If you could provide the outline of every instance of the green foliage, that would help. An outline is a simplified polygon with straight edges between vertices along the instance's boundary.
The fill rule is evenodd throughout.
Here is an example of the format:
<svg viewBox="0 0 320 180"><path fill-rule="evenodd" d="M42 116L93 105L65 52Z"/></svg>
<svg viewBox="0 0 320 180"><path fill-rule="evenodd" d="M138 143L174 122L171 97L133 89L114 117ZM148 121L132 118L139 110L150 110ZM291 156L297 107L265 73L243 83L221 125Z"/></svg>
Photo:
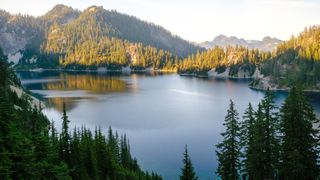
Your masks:
<svg viewBox="0 0 320 180"><path fill-rule="evenodd" d="M240 141L234 141L231 129L237 127L236 120L233 120L233 126L230 120L223 123L227 128L226 132L222 134L224 138L222 142L216 147L221 151L217 151L219 166L217 172L222 179L233 179L237 178L231 172L236 175L240 174L242 179L318 179L320 170L318 161L319 157L319 133L318 126L319 120L317 120L312 107L307 101L301 89L293 87L288 97L282 106L279 114L277 107L275 106L272 93L268 90L265 95L264 99L260 102L255 112L251 104L246 108L240 128ZM233 103L231 103L226 119L238 119L231 114L237 114L233 107ZM241 147L241 151L232 150L231 142ZM233 160L231 155L236 155ZM237 166L231 164L233 161Z"/></svg>
<svg viewBox="0 0 320 180"><path fill-rule="evenodd" d="M54 179L68 179L69 175L65 173L67 170L66 164L56 161L57 155L49 141L48 132L48 127L49 123L45 116L35 107L31 107L28 96L18 97L16 93L10 90L10 85L19 86L13 78L14 74L11 69L8 68L8 64L4 60L7 58L1 57L0 66L1 70L0 103L0 125L1 129L0 134L0 179L33 179L51 177Z"/></svg>
<svg viewBox="0 0 320 180"><path fill-rule="evenodd" d="M235 46L237 47L228 46L225 50L220 47L215 47L201 53L198 51L196 55L192 55L180 61L178 68L178 73L186 73L190 74L193 73L200 74L207 73L210 69L216 68L216 72L220 73L224 72L226 67L230 67L229 76L237 76L238 70L242 69L243 71L248 72L249 76L253 74L257 65L268 59L272 55L268 52L262 52L256 49L252 50L242 47Z"/></svg>
<svg viewBox="0 0 320 180"><path fill-rule="evenodd" d="M183 155L184 156L183 161L183 168L181 169L182 173L180 176L180 180L196 180L199 178L196 175L195 171L194 170L194 166L193 168L192 162L188 153L187 144L185 147L185 151Z"/></svg>
<svg viewBox="0 0 320 180"><path fill-rule="evenodd" d="M241 137L240 135L241 141L241 147L243 152L242 157L243 158L241 166L242 173L248 175L246 176L252 177L252 173L247 171L250 170L251 170L250 163L250 159L247 155L252 154L254 143L253 145L254 136L253 138L254 132L255 116L255 112L250 102L248 106L244 113L243 120L240 125L241 129Z"/></svg>
<svg viewBox="0 0 320 180"><path fill-rule="evenodd" d="M280 177L283 179L318 179L319 175L319 166L318 162L319 154L319 132L318 128L314 126L320 122L317 120L315 115L311 106L307 101L304 96L301 89L293 87L288 97L283 105L281 109L281 131L282 137L281 152L281 160Z"/></svg>
<svg viewBox="0 0 320 180"><path fill-rule="evenodd" d="M307 28L297 37L293 37L289 40L283 43L278 46L276 51L271 59L262 65L262 73L266 76L270 76L272 83L279 85L281 87L292 87L296 85L299 85L306 89L319 89L320 87L319 83L320 79L320 26L311 26L313 27Z"/></svg>
<svg viewBox="0 0 320 180"><path fill-rule="evenodd" d="M95 131L94 137L91 131L85 128L78 129L74 129L72 136L69 131L69 122L65 107L63 105L62 127L61 134L58 134L54 126L54 122L50 123L46 117L41 113L41 107L31 107L30 98L27 94L20 97L10 89L10 86L19 86L14 77L14 75L0 49L0 152L0 179L60 179L64 180L73 179L133 179L142 180L147 179L158 180L163 178L155 173L150 174L141 170L136 159L132 158L128 141L124 135L120 141L117 134L113 134L110 127L108 139L103 136L100 129Z"/></svg>
<svg viewBox="0 0 320 180"><path fill-rule="evenodd" d="M216 146L218 149L216 153L218 157L219 164L218 167L217 172L219 175L223 180L235 180L239 178L239 173L238 171L240 167L240 158L241 154L240 147L241 147L240 142L240 125L238 121L238 113L235 108L234 105L233 101L231 99L230 104L230 105L225 118L224 126L226 126L226 130L225 132L221 134L223 138L223 141Z"/></svg>
<svg viewBox="0 0 320 180"><path fill-rule="evenodd" d="M241 172L243 177L249 177L249 179L275 179L278 177L279 157L279 137L278 139L279 131L279 120L274 103L273 97L272 93L268 90L265 95L264 99L259 103L256 113L250 103L244 114L242 123L241 124L241 147L243 155Z"/></svg>
<svg viewBox="0 0 320 180"><path fill-rule="evenodd" d="M4 11L0 10L0 26L5 27L6 31L28 41L28 43L22 52L23 56L21 61L17 68L57 68L59 64L61 67L68 68L85 68L88 66L101 67L107 67L113 70L118 70L125 66L130 66L135 70L148 68L170 70L175 70L176 61L175 56L184 57L203 49L192 44L172 34L164 28L141 20L135 17L103 9L102 7L92 6L83 11L79 11L63 5L56 5L54 8L43 16L37 17L19 15L12 15Z"/></svg>

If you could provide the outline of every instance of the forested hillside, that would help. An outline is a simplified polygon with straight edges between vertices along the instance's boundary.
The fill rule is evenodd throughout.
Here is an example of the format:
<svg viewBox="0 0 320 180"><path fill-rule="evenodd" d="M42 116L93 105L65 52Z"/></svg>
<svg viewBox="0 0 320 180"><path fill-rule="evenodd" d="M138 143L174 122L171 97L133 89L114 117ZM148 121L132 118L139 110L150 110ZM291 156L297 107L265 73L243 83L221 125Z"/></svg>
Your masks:
<svg viewBox="0 0 320 180"><path fill-rule="evenodd" d="M251 85L254 88L265 89L269 88L274 89L283 89L287 90L294 85L301 85L307 90L320 91L320 26L313 26L306 29L296 37L292 36L291 39L280 44L277 47L273 52L264 52L257 49L250 50L244 47L234 46L236 47L229 46L225 48L217 47L210 49L206 51L189 56L180 62L178 66L178 72L182 74L197 75L202 75L207 76L209 71L213 69L215 77L222 73L224 77L229 77L244 78L251 77L255 79Z"/></svg>
<svg viewBox="0 0 320 180"><path fill-rule="evenodd" d="M320 90L320 26L311 26L313 27L307 28L297 37L293 37L289 40L279 45L274 55L271 59L267 61L261 66L262 72L265 77L254 82L253 86L260 88L264 88L269 87L277 89L286 89L291 86L296 85L301 85L310 90Z"/></svg>
<svg viewBox="0 0 320 180"><path fill-rule="evenodd" d="M244 76L251 77L255 71L258 64L259 64L271 57L271 52L262 52L257 49L251 50L247 48L243 47L237 47L229 46L225 48L217 47L213 48L201 53L197 52L197 54L188 57L181 61L178 67L178 72L181 73L193 74L197 75L201 74L203 75L207 75L207 72L213 69L219 74L224 72L228 69L227 73L227 77L236 77L243 78ZM241 71L242 73L238 73Z"/></svg>
<svg viewBox="0 0 320 180"><path fill-rule="evenodd" d="M22 88L14 72L10 68L0 48L0 179L124 179L137 180L162 179L159 175L142 171L138 164L136 159L131 156L129 144L126 135L119 135L110 128L107 137L103 135L100 128L96 128L94 132L83 127L70 130L68 126L69 121L64 105L63 107L62 122L63 120L62 128L59 132L55 129L54 122L49 122L46 116L42 114L42 104L36 104L28 94L23 92L19 92Z"/></svg>
<svg viewBox="0 0 320 180"><path fill-rule="evenodd" d="M204 49L195 46L188 42L172 34L167 30L161 27L128 15L122 14L112 10L106 10L101 7L93 6L81 11L62 5L57 5L50 11L44 15L39 17L35 17L22 15L12 15L4 11L0 11L0 46L4 48L5 53L16 58L21 59L20 68L53 67L70 65L91 66L105 66L118 69L121 67L130 65L136 68L144 68L151 67L155 69L163 69L166 65L170 66L177 57L183 57Z"/></svg>

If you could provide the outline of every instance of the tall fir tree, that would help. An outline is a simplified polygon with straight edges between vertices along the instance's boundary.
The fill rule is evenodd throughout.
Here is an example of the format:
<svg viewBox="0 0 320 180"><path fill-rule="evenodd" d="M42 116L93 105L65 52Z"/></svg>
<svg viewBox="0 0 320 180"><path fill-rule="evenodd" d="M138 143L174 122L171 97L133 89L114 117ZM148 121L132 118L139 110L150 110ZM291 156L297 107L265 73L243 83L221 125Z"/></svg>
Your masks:
<svg viewBox="0 0 320 180"><path fill-rule="evenodd" d="M279 127L277 109L274 102L274 98L272 93L268 89L264 98L259 104L257 111L254 117L254 122L248 130L250 135L249 143L246 150L245 155L245 169L246 175L248 175L250 179L273 179L277 178L278 174L279 162L279 140L278 136L279 132Z"/></svg>
<svg viewBox="0 0 320 180"><path fill-rule="evenodd" d="M250 136L252 137L251 142L249 142L247 151L245 153L245 171L247 174L249 179L264 179L264 169L265 165L263 160L265 156L265 143L264 145L265 137L265 126L263 110L261 103L259 103L257 111L255 114L255 122L251 130L251 134Z"/></svg>
<svg viewBox="0 0 320 180"><path fill-rule="evenodd" d="M281 150L281 164L280 175L281 179L291 180L306 179L314 180L319 178L319 166L318 162L319 156L319 132L318 127L313 127L320 122L316 118L316 117L311 106L306 99L301 89L299 88L293 87L290 92L288 97L285 101L281 109L281 134L283 135L282 139Z"/></svg>
<svg viewBox="0 0 320 180"><path fill-rule="evenodd" d="M250 154L251 154L253 143L253 128L255 121L255 112L250 102L247 108L244 113L243 120L241 124L241 148L243 153L241 154L243 155L242 159L241 168L242 176L243 178L252 176L248 170L250 169L247 155Z"/></svg>
<svg viewBox="0 0 320 180"><path fill-rule="evenodd" d="M196 180L199 178L196 175L195 170L194 172L194 167L193 167L191 159L188 153L188 149L186 144L185 149L185 151L183 155L184 156L183 161L183 168L181 169L182 173L180 176L180 180Z"/></svg>
<svg viewBox="0 0 320 180"><path fill-rule="evenodd" d="M240 163L240 158L241 154L240 147L241 149L240 142L240 123L237 121L239 120L238 113L232 100L230 100L230 104L229 108L225 117L225 121L223 125L226 126L226 130L223 134L222 132L221 134L223 138L223 141L217 145L216 144L217 149L216 153L218 157L219 164L218 167L217 172L222 179L225 180L234 180L238 179L239 175Z"/></svg>
<svg viewBox="0 0 320 180"><path fill-rule="evenodd" d="M62 125L62 129L60 137L60 156L65 162L69 164L70 152L70 141L69 126L69 122L68 117L66 113L66 106L64 102L63 107Z"/></svg>
<svg viewBox="0 0 320 180"><path fill-rule="evenodd" d="M265 134L264 141L264 151L265 151L262 161L263 159L264 165L264 179L272 179L276 178L278 174L279 158L279 136L278 138L279 130L279 118L277 110L278 110L275 104L274 100L274 96L272 92L268 89L265 94L265 96L261 103L262 105L263 114L264 122L264 130Z"/></svg>

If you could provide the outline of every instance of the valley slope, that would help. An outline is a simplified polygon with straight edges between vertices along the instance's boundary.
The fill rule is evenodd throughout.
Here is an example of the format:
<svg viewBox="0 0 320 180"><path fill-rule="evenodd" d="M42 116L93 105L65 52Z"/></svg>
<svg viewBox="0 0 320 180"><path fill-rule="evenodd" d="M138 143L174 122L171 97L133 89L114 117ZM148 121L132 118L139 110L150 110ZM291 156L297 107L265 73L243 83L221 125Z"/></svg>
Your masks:
<svg viewBox="0 0 320 180"><path fill-rule="evenodd" d="M5 54L9 54L9 60L17 62L21 58L20 67L25 68L50 67L64 66L73 64L86 66L91 65L96 65L107 66L110 68L118 68L130 65L146 68L147 67L152 67L156 69L163 68L164 64L172 64L176 57L183 57L204 49L190 43L171 33L162 27L113 10L106 10L101 7L93 6L81 11L62 5L57 5L50 11L42 16L36 17L24 15L13 15L4 11L0 11L0 45L4 50Z"/></svg>
<svg viewBox="0 0 320 180"><path fill-rule="evenodd" d="M201 53L187 57L179 66L178 72L189 75L205 77L210 76L229 78L253 78L251 85L252 88L259 89L288 90L291 86L301 86L309 91L320 91L320 26L311 26L313 27L306 28L296 37L292 36L290 40L280 43L273 52L266 52L256 49L251 50L247 47L235 46L228 46L224 48L218 47L213 48Z"/></svg>

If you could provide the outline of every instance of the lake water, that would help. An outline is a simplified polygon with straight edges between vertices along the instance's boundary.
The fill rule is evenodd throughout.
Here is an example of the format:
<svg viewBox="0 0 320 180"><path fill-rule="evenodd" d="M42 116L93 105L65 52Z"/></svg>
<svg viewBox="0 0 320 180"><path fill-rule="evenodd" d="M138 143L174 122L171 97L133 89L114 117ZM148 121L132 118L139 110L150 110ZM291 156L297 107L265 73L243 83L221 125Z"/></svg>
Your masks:
<svg viewBox="0 0 320 180"><path fill-rule="evenodd" d="M159 172L166 179L177 179L181 171L184 146L187 144L196 172L200 179L215 179L215 172L217 165L215 146L221 139L220 133L224 131L223 123L230 99L234 101L241 117L249 102L256 106L264 96L263 92L252 90L248 87L249 80L207 79L184 77L174 74L159 75L155 74L141 74L117 75L89 73L46 72L17 72L24 86L48 105L44 112L50 120L54 120L57 128L61 129L61 119L62 103L66 103L71 128L83 125L93 129L100 125L105 133L109 126L121 133L126 133L130 140L132 155L137 158L139 163L144 170ZM312 93L309 97L319 116L320 110L320 96ZM284 92L276 92L276 102L279 106L286 96Z"/></svg>

